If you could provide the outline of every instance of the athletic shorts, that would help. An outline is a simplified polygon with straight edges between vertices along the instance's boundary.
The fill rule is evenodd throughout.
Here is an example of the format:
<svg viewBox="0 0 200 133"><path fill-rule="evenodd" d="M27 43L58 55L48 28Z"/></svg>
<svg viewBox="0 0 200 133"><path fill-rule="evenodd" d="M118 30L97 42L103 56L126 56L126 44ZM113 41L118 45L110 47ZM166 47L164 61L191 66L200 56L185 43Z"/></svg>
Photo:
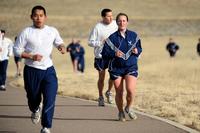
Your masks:
<svg viewBox="0 0 200 133"><path fill-rule="evenodd" d="M95 58L94 61L94 66L98 71L102 71L108 68L109 62L109 60L104 60L101 58Z"/></svg>
<svg viewBox="0 0 200 133"><path fill-rule="evenodd" d="M71 61L78 60L79 60L79 56L77 56L71 55Z"/></svg>
<svg viewBox="0 0 200 133"><path fill-rule="evenodd" d="M133 69L132 70L129 68L117 68L119 69L115 69L115 71L109 71L110 77L111 80L115 80L120 77L123 77L127 75L131 75L137 78L138 76L138 71Z"/></svg>
<svg viewBox="0 0 200 133"><path fill-rule="evenodd" d="M14 56L14 59L15 63L20 62L21 62L22 58L20 57L18 57Z"/></svg>

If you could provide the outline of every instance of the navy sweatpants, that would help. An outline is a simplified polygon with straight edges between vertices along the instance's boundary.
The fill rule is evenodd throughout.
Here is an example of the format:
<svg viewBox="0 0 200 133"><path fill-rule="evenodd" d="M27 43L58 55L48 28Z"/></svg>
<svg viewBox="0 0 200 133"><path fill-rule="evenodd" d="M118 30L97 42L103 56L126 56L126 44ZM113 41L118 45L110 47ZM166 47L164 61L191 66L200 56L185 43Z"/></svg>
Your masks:
<svg viewBox="0 0 200 133"><path fill-rule="evenodd" d="M85 61L83 56L80 56L79 60L78 61L78 71L82 72L83 74L85 67Z"/></svg>
<svg viewBox="0 0 200 133"><path fill-rule="evenodd" d="M57 93L58 85L57 78L55 70L53 66L49 68L46 70L42 70L27 66L25 66L24 69L24 83L25 89L27 93L28 103L29 109L33 112L35 112L38 108L40 104L42 95L43 97L43 105L41 123L43 127L51 128L52 126L52 121L54 112L56 95Z"/></svg>
<svg viewBox="0 0 200 133"><path fill-rule="evenodd" d="M7 72L8 60L3 60L5 61L0 61L0 85L5 85Z"/></svg>

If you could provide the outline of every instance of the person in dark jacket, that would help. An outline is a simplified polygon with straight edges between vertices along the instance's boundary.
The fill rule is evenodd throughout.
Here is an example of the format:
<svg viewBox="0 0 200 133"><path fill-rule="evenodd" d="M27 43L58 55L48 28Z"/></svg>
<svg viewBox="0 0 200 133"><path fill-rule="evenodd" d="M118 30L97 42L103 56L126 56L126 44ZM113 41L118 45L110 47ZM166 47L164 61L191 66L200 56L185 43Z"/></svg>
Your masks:
<svg viewBox="0 0 200 133"><path fill-rule="evenodd" d="M197 52L200 57L200 39L199 37L199 41L197 45Z"/></svg>
<svg viewBox="0 0 200 133"><path fill-rule="evenodd" d="M123 13L119 13L116 18L116 21L118 26L118 30L109 36L109 37L104 45L102 53L102 58L106 60L110 60L109 67L110 78L114 81L114 85L116 92L115 100L119 112L118 113L118 117L119 121L126 121L124 111L128 114L131 119L136 119L137 117L132 108L135 92L137 78L138 76L138 58L142 51L141 42L136 32L128 30L127 28L128 22L128 17L127 15ZM123 106L123 81L125 81L126 89L127 93L126 98L126 105L124 109Z"/></svg>
<svg viewBox="0 0 200 133"><path fill-rule="evenodd" d="M85 61L84 56L85 52L84 47L80 44L80 40L79 39L76 43L79 47L78 46L77 53L79 57L78 60L77 70L82 73L84 73L85 65Z"/></svg>
<svg viewBox="0 0 200 133"><path fill-rule="evenodd" d="M78 68L78 67L79 53L78 55L79 45L74 41L76 40L72 39L72 42L67 46L66 51L70 53L70 55L73 67L73 71L76 72L77 72Z"/></svg>
<svg viewBox="0 0 200 133"><path fill-rule="evenodd" d="M170 57L175 57L177 50L179 50L179 46L176 44L172 38L169 38L169 42L166 47L166 48L169 53Z"/></svg>

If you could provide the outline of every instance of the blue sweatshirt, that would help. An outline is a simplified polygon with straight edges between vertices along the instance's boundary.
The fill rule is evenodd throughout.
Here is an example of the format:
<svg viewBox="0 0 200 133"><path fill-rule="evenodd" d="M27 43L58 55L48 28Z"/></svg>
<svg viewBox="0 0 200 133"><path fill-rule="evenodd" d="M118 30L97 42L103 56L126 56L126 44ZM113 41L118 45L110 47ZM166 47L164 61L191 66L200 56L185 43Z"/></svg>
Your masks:
<svg viewBox="0 0 200 133"><path fill-rule="evenodd" d="M125 34L125 38L121 36L120 32L118 31L115 32L109 36L104 45L102 53L102 58L105 60L110 60L109 69L114 68L124 68L131 67L135 69L136 70L138 70L137 60L142 51L141 42L138 36L135 32L128 30L126 30ZM119 50L124 53L122 57L119 57L115 56L116 51L118 51ZM138 54L136 54L132 53L132 49L136 47L138 50Z"/></svg>

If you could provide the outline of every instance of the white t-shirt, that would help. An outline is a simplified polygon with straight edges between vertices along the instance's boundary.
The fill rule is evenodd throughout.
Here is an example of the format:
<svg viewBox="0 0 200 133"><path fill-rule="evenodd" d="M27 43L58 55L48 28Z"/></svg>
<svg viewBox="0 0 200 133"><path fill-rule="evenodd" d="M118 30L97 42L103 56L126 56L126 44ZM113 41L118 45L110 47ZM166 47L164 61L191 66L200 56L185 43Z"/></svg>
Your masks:
<svg viewBox="0 0 200 133"><path fill-rule="evenodd" d="M53 65L52 59L51 58L51 54L53 49L53 45L56 47L64 43L58 32L56 28L45 25L43 29L36 28L33 26L32 26L25 28L17 38L17 39L14 45L14 55L20 57L23 51L34 55L35 54L39 54L43 56L42 60L40 61L34 61L30 59L25 59L25 64L32 67L40 69L45 70Z"/></svg>
<svg viewBox="0 0 200 133"><path fill-rule="evenodd" d="M110 35L116 31L117 31L118 27L115 20L114 20L108 25L107 25L101 22L97 23L91 32L89 37L88 42L89 46L94 47L94 52L95 58L102 58L101 51L102 53L103 46L105 39L107 39Z"/></svg>
<svg viewBox="0 0 200 133"><path fill-rule="evenodd" d="M9 38L3 37L5 38L1 37L0 38L0 46L1 50L0 55L0 61L8 60L11 55L12 57L13 49L13 43Z"/></svg>

